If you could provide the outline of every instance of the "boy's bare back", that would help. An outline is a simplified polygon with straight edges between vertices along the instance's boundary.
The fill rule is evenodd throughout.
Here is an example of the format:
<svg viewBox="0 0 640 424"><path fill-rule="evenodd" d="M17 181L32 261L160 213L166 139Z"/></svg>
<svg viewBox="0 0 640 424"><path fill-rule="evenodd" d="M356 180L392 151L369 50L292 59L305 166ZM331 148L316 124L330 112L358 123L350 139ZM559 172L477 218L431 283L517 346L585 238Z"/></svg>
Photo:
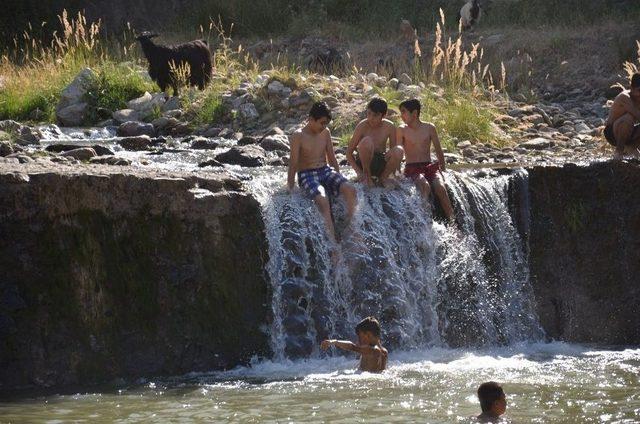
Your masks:
<svg viewBox="0 0 640 424"><path fill-rule="evenodd" d="M431 162L431 148L432 142L437 136L436 130L434 125L430 123L425 123L421 122L416 129L403 125L398 128L398 141L404 149L406 161L407 163L426 162Z"/></svg>

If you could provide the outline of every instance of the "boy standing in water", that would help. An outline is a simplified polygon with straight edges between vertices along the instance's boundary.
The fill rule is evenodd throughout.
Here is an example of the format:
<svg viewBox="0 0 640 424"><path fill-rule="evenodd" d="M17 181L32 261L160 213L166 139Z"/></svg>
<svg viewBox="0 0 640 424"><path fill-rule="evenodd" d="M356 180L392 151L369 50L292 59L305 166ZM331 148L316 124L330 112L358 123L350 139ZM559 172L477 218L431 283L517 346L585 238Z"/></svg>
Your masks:
<svg viewBox="0 0 640 424"><path fill-rule="evenodd" d="M405 100L400 105L401 117L405 125L400 126L397 131L397 141L404 149L406 164L404 172L405 176L413 180L421 194L427 199L433 189L447 218L450 222L454 222L454 212L444 183L444 179L441 171L446 171L446 163L435 126L430 123L425 123L420 120L421 105L417 99ZM437 155L438 161L431 161L431 148L432 144Z"/></svg>
<svg viewBox="0 0 640 424"><path fill-rule="evenodd" d="M325 222L327 232L332 242L335 242L335 232L328 195L343 195L347 208L348 221L352 219L355 209L357 200L355 188L339 172L339 166L334 151L330 133L327 126L331 119L331 113L326 103L318 102L312 106L307 123L304 127L291 135L290 140L290 159L287 184L289 192L293 191L296 171L298 175L298 184L305 194L315 202ZM327 165L327 161L331 166Z"/></svg>
<svg viewBox="0 0 640 424"><path fill-rule="evenodd" d="M383 372L386 368L388 352L380 343L380 337L381 331L379 322L374 317L367 317L358 324L355 329L358 339L358 344L349 341L329 340L324 340L321 344L321 348L326 351L332 345L344 350L359 353L361 356L359 370L376 373Z"/></svg>
<svg viewBox="0 0 640 424"><path fill-rule="evenodd" d="M368 186L372 186L373 178L377 178L378 182L384 186L388 185L387 179L398 169L403 157L402 148L396 144L396 131L394 123L389 120L385 119L388 107L386 101L381 98L374 98L367 105L367 118L361 121L356 127L347 149L346 154L347 160L356 172L358 180ZM387 140L390 144L387 151Z"/></svg>
<svg viewBox="0 0 640 424"><path fill-rule="evenodd" d="M482 412L477 418L478 422L485 423L495 423L502 422L500 417L506 412L506 405L507 407L506 397L501 385L496 382L491 381L480 384L477 393L481 406Z"/></svg>

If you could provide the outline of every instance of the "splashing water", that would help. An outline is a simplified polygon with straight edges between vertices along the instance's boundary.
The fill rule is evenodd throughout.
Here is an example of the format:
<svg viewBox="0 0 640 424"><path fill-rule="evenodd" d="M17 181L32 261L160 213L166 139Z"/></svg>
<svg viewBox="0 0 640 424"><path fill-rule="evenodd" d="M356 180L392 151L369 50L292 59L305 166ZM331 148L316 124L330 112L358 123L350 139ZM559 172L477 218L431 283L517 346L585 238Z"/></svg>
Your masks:
<svg viewBox="0 0 640 424"><path fill-rule="evenodd" d="M519 341L539 339L542 335L534 311L524 244L509 210L509 189L514 181L526 182L526 171L518 171L514 174L487 178L474 178L460 174L452 174L447 181L458 218L459 229L453 229L432 219L431 207L425 203L410 182L404 182L395 190L358 188L359 207L352 224L346 225L340 201L334 201L333 210L337 223L339 246L330 246L321 218L312 202L298 194L288 195L275 189L285 177L276 174L254 180L252 189L263 205L269 249L268 273L273 287L272 347L277 359L318 355L317 346L322 337L352 338L354 325L363 317L373 315L381 320L384 342L392 347L406 349L433 346L477 346L514 343Z"/></svg>

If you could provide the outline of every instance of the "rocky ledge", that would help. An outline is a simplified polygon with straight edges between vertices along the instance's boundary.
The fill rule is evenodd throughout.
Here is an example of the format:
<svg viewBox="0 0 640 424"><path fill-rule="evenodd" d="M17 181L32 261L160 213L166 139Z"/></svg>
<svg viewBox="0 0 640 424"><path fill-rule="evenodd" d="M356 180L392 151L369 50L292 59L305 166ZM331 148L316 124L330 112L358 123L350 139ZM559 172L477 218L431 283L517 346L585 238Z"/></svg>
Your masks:
<svg viewBox="0 0 640 424"><path fill-rule="evenodd" d="M21 164L4 163L0 169L0 241L0 330L0 392L22 387L55 387L153 375L170 375L231 367L246 362L254 355L268 354L267 336L264 329L269 293L263 272L266 250L259 204L243 190L240 181L225 172L200 172L198 176L107 165Z"/></svg>

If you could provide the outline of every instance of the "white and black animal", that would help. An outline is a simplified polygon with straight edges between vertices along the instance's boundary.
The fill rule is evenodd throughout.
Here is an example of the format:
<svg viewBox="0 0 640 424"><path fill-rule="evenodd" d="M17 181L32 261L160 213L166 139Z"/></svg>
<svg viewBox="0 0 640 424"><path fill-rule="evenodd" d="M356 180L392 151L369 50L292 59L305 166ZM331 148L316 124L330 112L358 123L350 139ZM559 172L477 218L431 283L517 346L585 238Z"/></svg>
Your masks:
<svg viewBox="0 0 640 424"><path fill-rule="evenodd" d="M462 6L459 12L458 21L464 31L472 29L474 25L478 23L481 18L483 12L482 7L479 0L469 0Z"/></svg>
<svg viewBox="0 0 640 424"><path fill-rule="evenodd" d="M148 32L144 32L136 38L140 43L143 52L149 64L148 71L150 76L158 85L162 91L166 91L168 86L172 86L174 95L178 95L179 83L174 71L188 64L189 70L189 76L188 85L197 86L200 90L204 89L211 79L212 71L212 63L211 54L207 43L203 40L197 40L175 45L161 45L154 43L152 39L158 36L158 34Z"/></svg>

